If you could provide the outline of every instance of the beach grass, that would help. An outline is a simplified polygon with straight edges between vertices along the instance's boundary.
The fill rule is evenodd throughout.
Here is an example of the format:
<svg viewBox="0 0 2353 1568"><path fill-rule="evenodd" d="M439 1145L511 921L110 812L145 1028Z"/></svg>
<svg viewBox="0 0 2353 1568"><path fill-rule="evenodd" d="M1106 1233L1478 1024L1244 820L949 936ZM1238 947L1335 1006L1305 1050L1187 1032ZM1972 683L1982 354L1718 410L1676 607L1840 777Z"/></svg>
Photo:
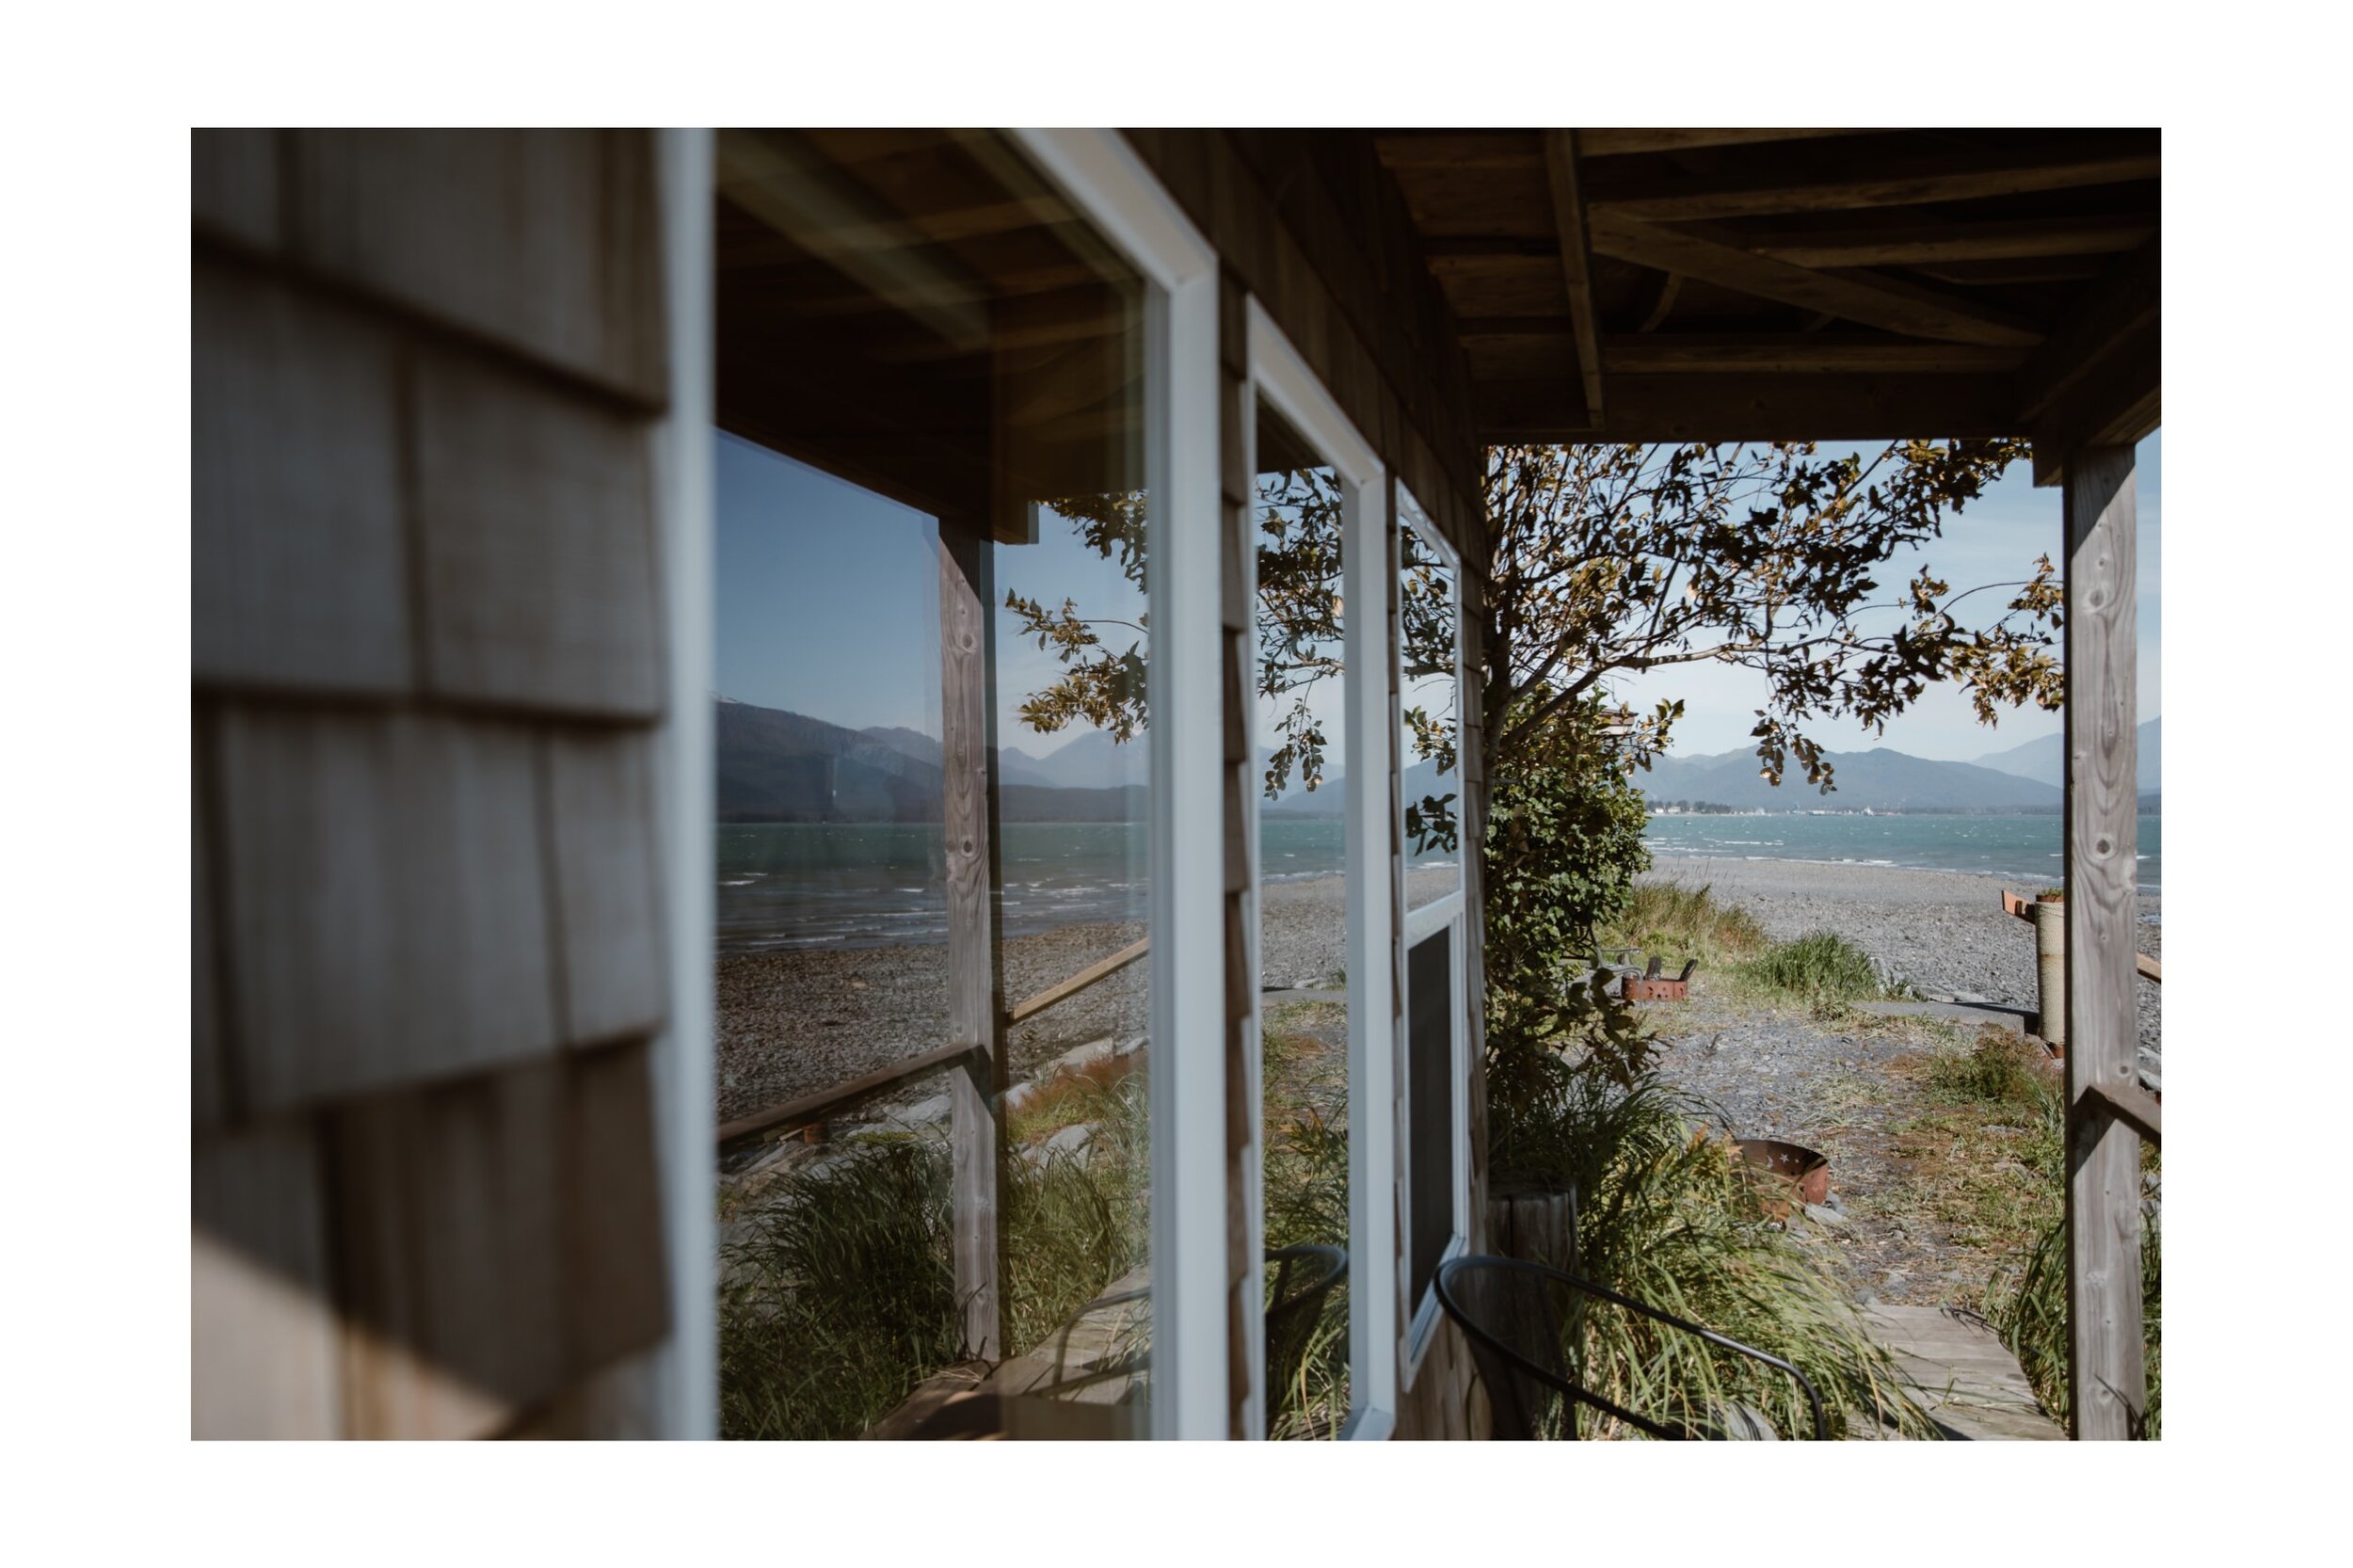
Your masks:
<svg viewBox="0 0 2353 1568"><path fill-rule="evenodd" d="M1791 941L1776 944L1747 963L1741 971L1754 985L1823 1008L1878 997L1881 994L1881 979L1869 956L1846 938L1828 931L1814 931Z"/></svg>
<svg viewBox="0 0 2353 1568"><path fill-rule="evenodd" d="M936 1132L859 1142L828 1165L781 1177L745 1238L726 1249L720 1316L721 1431L728 1438L832 1439L856 1436L905 1399L926 1376L965 1357L952 1257L952 1210L948 1142ZM1148 1224L1144 1095L1139 1074L1077 1079L1050 1103L1094 1128L1084 1155L1058 1153L1038 1162L1010 1156L1000 1165L1002 1332L1010 1355L1037 1344L1144 1257Z"/></svg>
<svg viewBox="0 0 2353 1568"><path fill-rule="evenodd" d="M1666 880L1638 882L1625 911L1602 932L1602 946L1612 948L1633 947L1666 958L1671 968L1692 957L1712 969L1753 957L1768 946L1764 928L1747 909L1716 897L1710 885L1692 886Z"/></svg>
<svg viewBox="0 0 2353 1568"><path fill-rule="evenodd" d="M1905 1174L1876 1206L1897 1221L1937 1226L1954 1242L1990 1260L1989 1278L1963 1293L1963 1304L1977 1304L2013 1352L2045 1410L2063 1424L2068 1417L2065 1223L2065 1125L2060 1076L2038 1046L1989 1024L1972 1041L1950 1037L1935 1049L1897 1058L1890 1070L1920 1093L1920 1109L1891 1126L1889 1148ZM2160 1160L2156 1150L2144 1152L2143 1318L2149 1396L2149 1438L2162 1435Z"/></svg>
<svg viewBox="0 0 2353 1568"><path fill-rule="evenodd" d="M1798 1365L1821 1391L1834 1435L1888 1422L1909 1436L1929 1437L1934 1431L1837 1281L1831 1258L1817 1240L1771 1219L1753 1174L1722 1140L1699 1129L1700 1107L1654 1073L1621 1088L1595 1074L1566 1078L1540 1113L1558 1124L1546 1144L1575 1155L1556 1175L1580 1192L1577 1243L1578 1274ZM1811 1435L1810 1414L1800 1386L1783 1372L1598 1301L1575 1322L1569 1350L1581 1384L1653 1419L1710 1431L1735 1419L1736 1409L1761 1415L1784 1436ZM1639 1434L1589 1410L1580 1424L1587 1437L1625 1437Z"/></svg>

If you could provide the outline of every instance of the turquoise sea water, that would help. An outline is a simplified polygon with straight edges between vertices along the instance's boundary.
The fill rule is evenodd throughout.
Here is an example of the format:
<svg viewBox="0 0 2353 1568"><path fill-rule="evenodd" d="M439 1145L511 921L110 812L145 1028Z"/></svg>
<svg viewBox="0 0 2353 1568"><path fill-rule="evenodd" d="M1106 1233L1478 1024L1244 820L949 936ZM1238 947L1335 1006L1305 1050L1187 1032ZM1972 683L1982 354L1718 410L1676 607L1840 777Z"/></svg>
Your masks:
<svg viewBox="0 0 2353 1568"><path fill-rule="evenodd" d="M1821 815L1787 813L1757 816L1723 815L1653 816L1645 838L1662 870L1676 857L1696 856L1842 862L1975 872L2052 887L2061 879L2062 821L2057 814L2000 816L1896 815ZM2152 814L2137 818L2137 880L2144 891L2161 888L2161 817Z"/></svg>
<svg viewBox="0 0 2353 1568"><path fill-rule="evenodd" d="M945 940L946 903L941 828L927 824L728 824L717 826L718 942L722 952L933 943ZM2059 880L2060 819L2056 816L1827 816L1782 815L1652 817L1645 834L1660 870L1693 856L1861 863L1997 875L2040 888ZM1018 936L1074 922L1144 919L1147 909L1147 842L1142 824L1008 824L1000 829L1004 933ZM1343 828L1337 818L1269 818L1262 823L1261 867L1270 881L1322 876L1343 870ZM2139 818L2139 884L2153 891L2161 881L2161 819Z"/></svg>

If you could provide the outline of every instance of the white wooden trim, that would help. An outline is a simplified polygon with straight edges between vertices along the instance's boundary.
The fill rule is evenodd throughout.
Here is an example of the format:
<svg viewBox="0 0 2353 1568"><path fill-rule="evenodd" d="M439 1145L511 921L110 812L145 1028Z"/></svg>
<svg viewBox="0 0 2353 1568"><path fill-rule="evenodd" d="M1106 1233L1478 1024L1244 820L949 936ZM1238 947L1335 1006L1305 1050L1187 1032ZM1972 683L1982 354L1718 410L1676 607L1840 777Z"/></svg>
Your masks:
<svg viewBox="0 0 2353 1568"><path fill-rule="evenodd" d="M1351 1415L1345 1436L1386 1437L1397 1408L1394 1097L1382 1090L1395 1081L1391 901L1386 872L1393 845L1389 781L1393 717L1389 698L1387 616L1373 608L1387 603L1387 489L1383 463L1256 298L1248 310L1249 388L1281 413L1336 472L1341 488L1344 617L1345 852L1349 881L1347 953L1349 1000ZM1263 1205L1249 1209L1252 1257L1263 1254ZM1262 1412L1264 1369L1254 1357L1251 1390ZM1254 1031L1249 1058L1254 1080L1263 1069Z"/></svg>
<svg viewBox="0 0 2353 1568"><path fill-rule="evenodd" d="M712 450L712 134L706 129L664 130L658 138L670 374L669 414L656 445L657 545L667 605L669 690L666 714L656 744L655 799L667 874L668 1029L650 1047L649 1063L669 1275L672 1335L653 1360L652 1425L663 1437L716 1438L718 1430L716 1314L713 1294L716 1233L712 1199L711 1128L716 1125L713 1048L715 911L712 677L714 640Z"/></svg>
<svg viewBox="0 0 2353 1568"><path fill-rule="evenodd" d="M1400 519L1452 574L1454 584L1454 670L1458 739L1458 798L1464 803L1458 849L1461 881L1455 892L1404 913L1401 963L1413 947L1442 927L1449 927L1450 1054L1449 1076L1454 1087L1450 1137L1452 1227L1439 1264L1467 1253L1471 1226L1469 1108L1472 1096L1468 971L1468 858L1473 849L1468 838L1467 792L1460 784L1468 740L1464 725L1467 674L1465 655L1466 631L1461 557L1401 484L1396 489ZM1411 1076L1401 1055L1398 1083L1400 1256L1401 1285L1409 1285L1413 1250ZM1406 1321L1398 1348L1401 1384L1410 1390L1433 1338L1441 1313L1433 1287L1406 1306ZM1411 1018L1410 962L1401 975L1404 1018ZM1392 650L1401 704L1403 649L1401 625L1399 646ZM1396 830L1403 846L1403 792L1401 787ZM1401 852L1398 874L1402 885L1410 872ZM1401 784L1406 765L1401 747L1396 764ZM1398 904L1406 903L1401 885Z"/></svg>
<svg viewBox="0 0 2353 1568"><path fill-rule="evenodd" d="M1112 131L1016 130L1014 140L1146 280L1145 473L1147 491L1147 589L1154 636L1147 675L1152 720L1149 1112L1151 1150L1152 1436L1217 1439L1227 1435L1226 1216L1225 1127L1222 729L1218 312L1215 253L1127 142Z"/></svg>

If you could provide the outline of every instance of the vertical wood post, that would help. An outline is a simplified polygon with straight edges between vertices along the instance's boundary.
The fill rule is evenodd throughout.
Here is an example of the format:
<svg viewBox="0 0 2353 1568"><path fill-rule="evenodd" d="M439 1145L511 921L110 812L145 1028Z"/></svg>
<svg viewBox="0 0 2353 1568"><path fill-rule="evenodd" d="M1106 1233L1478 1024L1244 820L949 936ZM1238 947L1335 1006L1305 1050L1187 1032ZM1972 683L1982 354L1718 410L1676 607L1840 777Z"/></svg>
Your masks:
<svg viewBox="0 0 2353 1568"><path fill-rule="evenodd" d="M949 1042L970 1048L962 1069L952 1074L952 1257L967 1354L994 1361L1003 1354L1000 1327L1000 1220L998 1189L1004 1063L998 1037L1003 1000L998 921L1001 885L996 820L991 548L984 535L943 518L939 531L945 882L948 899Z"/></svg>
<svg viewBox="0 0 2353 1568"><path fill-rule="evenodd" d="M2136 942L2136 490L2133 449L2104 445L2069 454L2065 478L2066 841L2066 959L2070 1386L2072 1434L2079 1439L2122 1439L2138 1433L2146 1409L2140 1279L2141 1220L2138 1135L2085 1089L2095 1083L2124 1089L2137 1084Z"/></svg>

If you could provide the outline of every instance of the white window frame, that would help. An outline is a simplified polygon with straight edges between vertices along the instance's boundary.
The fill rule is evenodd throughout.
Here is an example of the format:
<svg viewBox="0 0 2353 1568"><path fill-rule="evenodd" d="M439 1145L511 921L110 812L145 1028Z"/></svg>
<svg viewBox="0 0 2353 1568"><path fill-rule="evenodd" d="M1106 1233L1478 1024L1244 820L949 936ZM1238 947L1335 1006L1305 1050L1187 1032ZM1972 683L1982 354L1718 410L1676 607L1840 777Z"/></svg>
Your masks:
<svg viewBox="0 0 2353 1568"><path fill-rule="evenodd" d="M1398 1400L1395 1187L1396 1130L1391 1099L1373 1088L1393 1083L1392 903L1386 879L1376 872L1394 856L1390 774L1395 719L1385 672L1393 658L1385 607L1391 594L1385 467L1256 297L1249 300L1243 440L1254 443L1247 472L1255 473L1255 410L1259 398L1280 412L1335 472L1342 489L1342 598L1353 610L1344 616L1344 758L1349 1068L1351 1412L1340 1435L1349 1440L1382 1440L1394 1430ZM1254 1139L1245 1208L1248 1218L1249 1303L1264 1301L1263 1160ZM1263 1068L1256 945L1252 945L1252 1010L1244 1046L1253 1116L1262 1102ZM1264 1434L1266 1397L1263 1336L1253 1334L1249 1349L1250 1381L1245 1431ZM1257 846L1257 791L1244 791L1247 843ZM1259 754L1258 719L1255 701L1246 712L1250 757ZM1255 915L1257 881L1255 862L1250 902Z"/></svg>
<svg viewBox="0 0 2353 1568"><path fill-rule="evenodd" d="M1228 1435L1224 1022L1225 985L1220 550L1222 525L1216 253L1123 136L1110 130L1014 130L1011 139L1145 280L1145 445L1147 597L1154 632L1146 683L1154 735L1150 757L1149 1093L1152 1352L1149 1431L1154 1438L1220 1439Z"/></svg>
<svg viewBox="0 0 2353 1568"><path fill-rule="evenodd" d="M1450 1080L1454 1087L1450 1149L1451 1231L1437 1266L1467 1253L1470 1229L1470 1034L1467 1003L1467 857L1474 851L1465 832L1459 837L1458 862L1463 868L1455 891L1420 907L1405 909L1410 841L1405 835L1403 777L1409 763L1401 738L1405 649L1401 615L1393 659L1398 702L1389 731L1397 736L1397 907L1405 910L1398 953L1401 1025L1412 1017L1410 952L1414 946L1440 929L1449 929ZM1467 793L1460 784L1467 738L1462 731L1466 674L1463 582L1460 555L1401 484L1396 489L1399 519L1453 576L1453 669L1458 736L1457 780L1458 825L1466 823ZM1411 1231L1413 1204L1411 1073L1405 1055L1414 1043L1406 1037L1398 1054L1397 1104L1400 1231L1399 1291L1410 1288L1414 1240ZM1412 1388L1441 1316L1433 1276L1420 1300L1404 1304L1405 1325L1397 1348L1403 1388ZM1393 572L1390 593L1401 593Z"/></svg>

